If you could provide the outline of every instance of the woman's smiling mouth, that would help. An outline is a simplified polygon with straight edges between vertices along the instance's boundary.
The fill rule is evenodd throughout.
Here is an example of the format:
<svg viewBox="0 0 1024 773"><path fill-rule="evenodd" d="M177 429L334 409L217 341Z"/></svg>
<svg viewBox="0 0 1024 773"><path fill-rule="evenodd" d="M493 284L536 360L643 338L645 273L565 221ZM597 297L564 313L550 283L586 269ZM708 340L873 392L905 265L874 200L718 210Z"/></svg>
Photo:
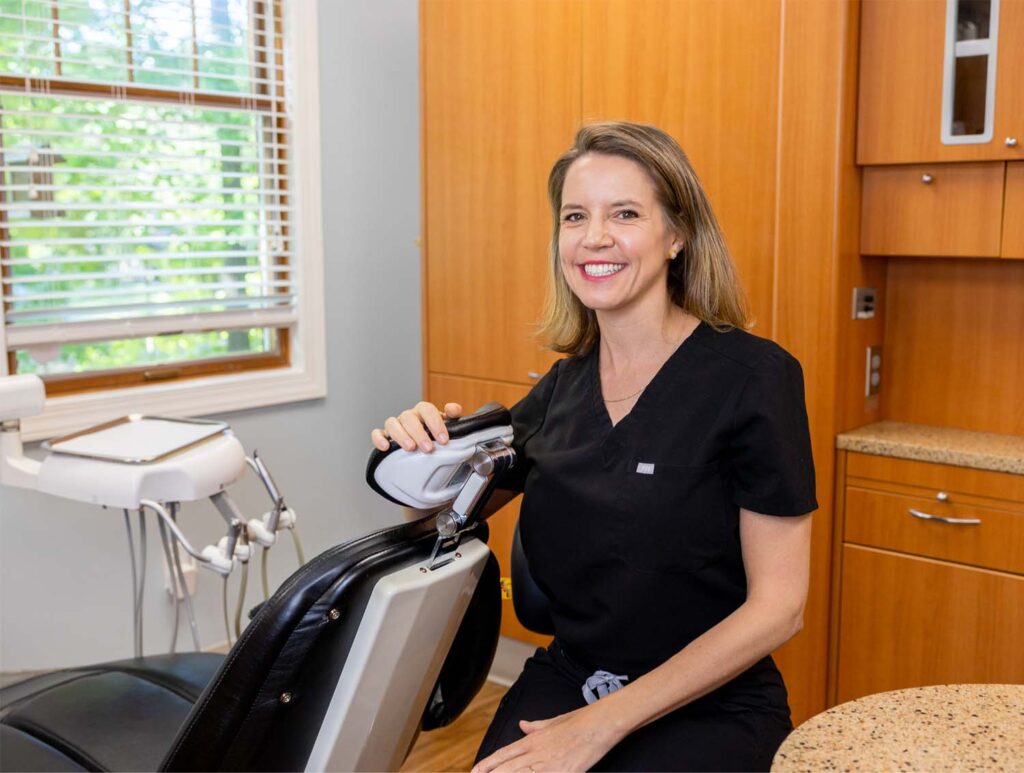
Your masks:
<svg viewBox="0 0 1024 773"><path fill-rule="evenodd" d="M585 278L592 281L606 279L618 273L625 268L626 264L605 262L588 262L580 266L581 272Z"/></svg>

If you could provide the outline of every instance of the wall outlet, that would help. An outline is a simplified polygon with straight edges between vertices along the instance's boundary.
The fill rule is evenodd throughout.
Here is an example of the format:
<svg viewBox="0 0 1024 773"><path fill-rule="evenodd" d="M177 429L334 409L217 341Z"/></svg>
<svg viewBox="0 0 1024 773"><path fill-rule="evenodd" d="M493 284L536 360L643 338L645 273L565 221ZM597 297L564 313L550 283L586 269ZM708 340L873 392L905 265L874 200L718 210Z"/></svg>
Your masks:
<svg viewBox="0 0 1024 773"><path fill-rule="evenodd" d="M195 596L198 583L198 566L195 558L186 553L179 551L181 567L185 582L185 588L190 596ZM169 595L176 597L178 601L183 601L185 597L180 582L176 579L172 584L172 572L164 562L164 586Z"/></svg>
<svg viewBox="0 0 1024 773"><path fill-rule="evenodd" d="M866 347L866 372L865 395L870 397L878 394L880 390L882 358L882 347L878 345Z"/></svg>
<svg viewBox="0 0 1024 773"><path fill-rule="evenodd" d="M855 287L853 295L853 319L870 319L875 316L876 300L876 292L875 288L865 287Z"/></svg>

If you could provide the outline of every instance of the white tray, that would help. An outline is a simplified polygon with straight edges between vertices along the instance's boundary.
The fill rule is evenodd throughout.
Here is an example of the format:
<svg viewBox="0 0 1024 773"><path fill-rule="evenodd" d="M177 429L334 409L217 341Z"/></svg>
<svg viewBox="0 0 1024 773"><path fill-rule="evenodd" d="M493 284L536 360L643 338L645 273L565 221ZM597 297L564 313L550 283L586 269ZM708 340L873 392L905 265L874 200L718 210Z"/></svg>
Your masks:
<svg viewBox="0 0 1024 773"><path fill-rule="evenodd" d="M226 432L230 426L223 422L132 414L112 421L44 442L42 447L52 453L127 464L146 464L158 461L207 441Z"/></svg>

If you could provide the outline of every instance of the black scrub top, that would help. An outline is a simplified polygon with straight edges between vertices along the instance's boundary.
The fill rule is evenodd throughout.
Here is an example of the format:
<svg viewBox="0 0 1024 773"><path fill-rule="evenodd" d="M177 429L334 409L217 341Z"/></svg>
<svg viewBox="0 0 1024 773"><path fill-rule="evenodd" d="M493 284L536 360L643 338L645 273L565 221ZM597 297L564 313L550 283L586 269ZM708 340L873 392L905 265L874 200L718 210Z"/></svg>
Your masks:
<svg viewBox="0 0 1024 773"><path fill-rule="evenodd" d="M635 677L655 668L737 609L747 597L739 534L739 508L775 516L800 515L816 509L814 476L800 364L779 345L737 329L720 333L703 321L666 361L625 418L613 426L602 399L598 368L598 346L585 356L560 360L512 411L517 462L500 483L501 487L524 493L519 528L531 574L550 600L557 640L582 666ZM786 693L770 656L708 696L708 702L727 708L786 709Z"/></svg>

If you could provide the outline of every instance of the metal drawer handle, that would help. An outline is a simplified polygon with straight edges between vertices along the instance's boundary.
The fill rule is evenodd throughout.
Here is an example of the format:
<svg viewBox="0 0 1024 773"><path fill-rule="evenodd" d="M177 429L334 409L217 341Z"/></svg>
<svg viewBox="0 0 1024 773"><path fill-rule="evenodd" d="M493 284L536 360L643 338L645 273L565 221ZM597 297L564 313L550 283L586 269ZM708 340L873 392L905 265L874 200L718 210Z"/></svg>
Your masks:
<svg viewBox="0 0 1024 773"><path fill-rule="evenodd" d="M977 519L953 518L933 515L910 508L908 511L910 515L921 519L928 520L937 521L950 524L971 525L980 524L981 520Z"/></svg>
<svg viewBox="0 0 1024 773"><path fill-rule="evenodd" d="M538 380L542 377L541 373L534 371L528 371L527 374L528 378L532 380Z"/></svg>
<svg viewBox="0 0 1024 773"><path fill-rule="evenodd" d="M935 178L930 174L926 173L921 176L921 182L925 184L931 184Z"/></svg>

